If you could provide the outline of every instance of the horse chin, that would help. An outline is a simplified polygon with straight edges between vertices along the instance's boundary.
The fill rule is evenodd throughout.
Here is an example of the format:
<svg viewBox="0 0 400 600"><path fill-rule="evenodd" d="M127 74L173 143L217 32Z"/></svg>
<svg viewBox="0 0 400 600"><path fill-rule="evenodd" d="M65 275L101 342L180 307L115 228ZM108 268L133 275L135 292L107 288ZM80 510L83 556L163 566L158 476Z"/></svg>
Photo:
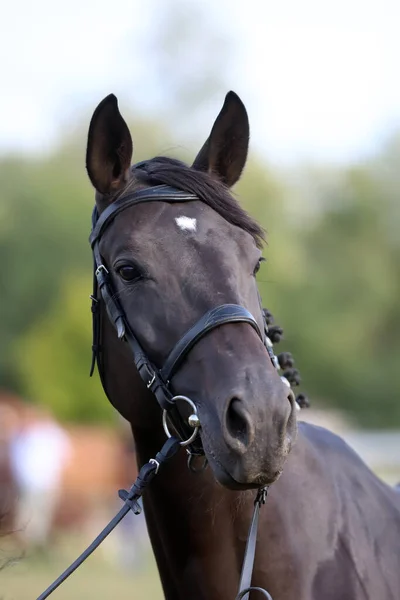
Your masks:
<svg viewBox="0 0 400 600"><path fill-rule="evenodd" d="M250 480L242 480L240 481L231 474L228 469L223 466L213 454L209 455L208 453L207 458L215 478L219 484L228 489L238 491L243 491L255 489L258 489L264 486L270 485L276 481L281 475L282 471L278 471L272 475L268 475L263 473L258 475Z"/></svg>

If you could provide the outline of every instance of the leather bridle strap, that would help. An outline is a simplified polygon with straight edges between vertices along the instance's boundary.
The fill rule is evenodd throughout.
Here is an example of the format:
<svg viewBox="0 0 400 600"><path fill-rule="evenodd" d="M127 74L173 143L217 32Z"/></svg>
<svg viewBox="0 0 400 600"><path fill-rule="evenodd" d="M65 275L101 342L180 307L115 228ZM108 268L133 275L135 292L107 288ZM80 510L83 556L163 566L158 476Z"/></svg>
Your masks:
<svg viewBox="0 0 400 600"><path fill-rule="evenodd" d="M140 203L157 201L176 202L185 202L199 200L196 195L182 191L166 185L160 185L148 188L122 195L112 202L101 214L96 221L89 238L90 243L93 248L95 242L100 239L105 230L110 224L113 219L122 211L130 207Z"/></svg>
<svg viewBox="0 0 400 600"><path fill-rule="evenodd" d="M267 600L272 600L272 598L268 592L264 589L259 587L252 587L251 584L256 548L259 513L262 504L265 504L268 490L268 487L259 488L254 504L254 509L251 523L247 539L239 587L239 592L235 599L236 600L248 599L250 591L257 591L263 594Z"/></svg>
<svg viewBox="0 0 400 600"><path fill-rule="evenodd" d="M263 341L263 335L255 319L245 308L238 305L228 304L213 308L204 315L192 327L178 342L170 353L161 369L157 369L150 361L130 327L125 314L114 293L111 278L108 270L102 259L99 246L101 237L117 215L125 209L140 203L157 201L174 202L186 202L198 199L195 195L164 185L152 187L122 195L109 205L99 216L95 207L92 219L92 231L89 238L94 257L95 276L97 287L101 294L110 320L116 329L118 337L127 341L131 349L135 365L142 379L147 387L155 396L162 409L168 410L172 408L172 393L168 390L168 385L173 375L196 343L214 328L227 323L243 322L250 324ZM97 303L97 290L94 290L93 297L94 303ZM98 343L94 340L93 348L97 349ZM95 324L96 334L99 329L99 323Z"/></svg>
<svg viewBox="0 0 400 600"><path fill-rule="evenodd" d="M109 273L104 265L98 264L101 259L98 250L98 243L95 243L94 250L97 266L96 273L97 283L105 303L109 318L115 327L119 338L127 341L130 347L135 365L146 386L155 396L162 409L170 409L172 405L172 394L169 390L168 385L173 375L196 343L212 330L224 324L242 322L250 324L262 340L262 335L257 323L249 311L240 305L230 304L221 305L210 310L198 320L192 328L188 330L171 351L162 368L158 369L151 363L128 324L123 310L112 291Z"/></svg>
<svg viewBox="0 0 400 600"><path fill-rule="evenodd" d="M225 304L209 310L205 315L199 319L195 325L185 333L183 337L179 340L168 356L160 372L162 378L165 382L169 381L185 358L196 343L210 331L215 328L224 324L242 322L250 324L255 330L262 340L262 335L256 321L249 311L240 305L232 304Z"/></svg>
<svg viewBox="0 0 400 600"><path fill-rule="evenodd" d="M93 248L96 268L95 275L97 281L97 285L102 297L110 320L116 330L118 337L127 341L131 350L134 362L138 372L146 386L156 397L162 409L168 410L172 405L171 401L172 395L167 389L160 377L156 369L149 360L146 354L130 328L124 312L113 291L110 275L106 267L102 264L99 249L98 241L96 241Z"/></svg>
<svg viewBox="0 0 400 600"><path fill-rule="evenodd" d="M137 371L147 388L153 393L162 409L169 411L171 420L178 434L184 439L190 438L192 432L179 416L169 384L173 376L196 343L212 330L224 324L241 322L250 324L265 345L266 338L264 331L260 329L255 319L243 306L228 304L215 307L202 316L183 336L171 351L164 364L159 369L153 365L130 327L127 317L118 300L113 288L111 276L100 252L100 241L102 236L118 214L130 207L143 203L158 201L172 203L190 202L199 199L196 195L165 185L158 185L151 188L147 188L136 191L126 191L117 198L99 215L95 206L92 217L92 230L89 238L94 258L94 288L92 297L93 329L92 360L91 375L97 359L100 377L106 394L105 383L100 363L101 350L100 345L101 331L99 297L99 291L104 302L109 319L114 326L119 338L127 342L130 348ZM203 454L202 444L196 440L187 448L193 454Z"/></svg>

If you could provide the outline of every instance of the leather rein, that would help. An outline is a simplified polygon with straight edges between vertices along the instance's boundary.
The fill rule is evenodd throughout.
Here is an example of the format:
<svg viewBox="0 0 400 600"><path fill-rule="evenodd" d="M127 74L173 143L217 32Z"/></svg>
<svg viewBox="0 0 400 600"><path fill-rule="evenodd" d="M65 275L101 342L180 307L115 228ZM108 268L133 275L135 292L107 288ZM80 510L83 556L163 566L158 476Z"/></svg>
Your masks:
<svg viewBox="0 0 400 600"><path fill-rule="evenodd" d="M122 508L91 544L36 600L44 600L75 571L111 532L131 509L136 514L141 513L140 499L145 488L159 471L160 467L182 447L186 447L190 467L192 457L205 455L198 432L201 427L195 404L186 396L174 396L170 388L170 380L196 343L212 330L227 323L244 322L253 327L263 342L275 367L279 369L279 362L272 349L272 343L268 336L268 326L263 312L264 327L262 331L249 311L240 305L232 304L223 304L208 311L185 333L172 349L161 368L156 368L144 351L130 327L125 314L114 292L109 271L100 253L100 241L103 234L120 212L136 204L158 201L174 203L190 202L199 199L196 195L165 185L158 185L153 187L122 194L99 215L95 206L92 217L92 230L89 238L94 258L94 270L92 303L93 334L91 376L96 363L107 398L102 360L100 301L104 303L108 316L116 331L119 338L129 345L136 369L147 388L154 396L163 412L163 425L168 438L160 452L140 469L138 477L129 491L119 489L119 496L124 502ZM261 588L251 587L251 582L255 553L259 509L266 499L267 491L266 487L259 490L255 499L253 516L248 535L237 599L247 598L251 590L258 591L269 600L273 600L267 591ZM189 403L193 412L187 422L183 419L175 404L178 399ZM167 423L167 416L176 431L176 437L170 434ZM290 383L285 377L280 377L292 393Z"/></svg>

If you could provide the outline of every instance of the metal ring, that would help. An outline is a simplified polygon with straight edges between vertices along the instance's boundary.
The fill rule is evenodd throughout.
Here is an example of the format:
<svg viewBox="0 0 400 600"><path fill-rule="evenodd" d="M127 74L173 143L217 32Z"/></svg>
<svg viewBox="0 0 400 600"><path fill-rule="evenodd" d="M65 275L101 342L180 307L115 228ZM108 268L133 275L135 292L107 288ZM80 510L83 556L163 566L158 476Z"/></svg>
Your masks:
<svg viewBox="0 0 400 600"><path fill-rule="evenodd" d="M190 405L193 410L194 414L198 415L197 414L197 409L195 405L192 400L185 396L179 395L172 398L172 401L180 400L184 400ZM190 444L196 438L199 428L200 427L195 427L192 435L186 440L180 442L180 446L186 446ZM171 434L168 428L167 419L167 410L163 409L162 420L164 430L168 438L170 438Z"/></svg>
<svg viewBox="0 0 400 600"><path fill-rule="evenodd" d="M236 596L235 600L240 600L246 596L251 591L256 591L260 592L263 596L269 600L273 600L271 596L265 589L258 587L251 586L243 590Z"/></svg>
<svg viewBox="0 0 400 600"><path fill-rule="evenodd" d="M188 450L185 451L188 453L187 465L190 470L194 473L200 473L206 469L208 462L207 458L205 456L193 454ZM196 458L201 458L204 460L199 468L195 468L193 463Z"/></svg>

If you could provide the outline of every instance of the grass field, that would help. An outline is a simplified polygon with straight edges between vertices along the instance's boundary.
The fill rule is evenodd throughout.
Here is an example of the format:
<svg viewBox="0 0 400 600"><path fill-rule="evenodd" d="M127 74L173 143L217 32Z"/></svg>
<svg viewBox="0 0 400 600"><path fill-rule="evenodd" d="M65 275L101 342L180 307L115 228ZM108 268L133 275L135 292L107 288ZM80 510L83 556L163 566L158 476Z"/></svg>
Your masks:
<svg viewBox="0 0 400 600"><path fill-rule="evenodd" d="M163 597L155 564L150 553L144 557L139 567L131 573L111 561L102 551L98 550L65 582L49 597L53 600L109 600L115 598L128 598L132 600L144 599L161 600ZM31 557L23 558L5 566L0 572L0 600L35 600L48 586L76 557L83 548L82 544L75 539L74 543L63 544L46 557ZM2 551L1 557L3 561L12 556L12 547Z"/></svg>

